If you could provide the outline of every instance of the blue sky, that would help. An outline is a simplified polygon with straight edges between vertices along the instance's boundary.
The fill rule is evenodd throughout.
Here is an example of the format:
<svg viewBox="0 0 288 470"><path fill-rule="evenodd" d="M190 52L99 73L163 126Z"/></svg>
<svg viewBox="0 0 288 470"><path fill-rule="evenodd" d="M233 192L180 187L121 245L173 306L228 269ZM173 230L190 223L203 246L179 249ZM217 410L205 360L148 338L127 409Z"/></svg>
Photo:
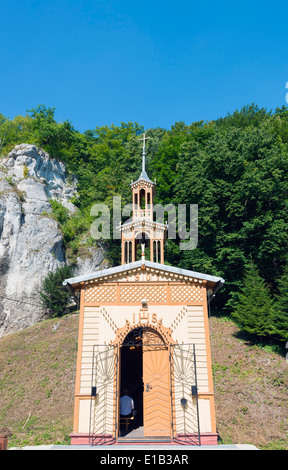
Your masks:
<svg viewBox="0 0 288 470"><path fill-rule="evenodd" d="M70 120L76 129L82 131L104 125L117 125L121 122L136 121L147 129L160 126L168 129L177 121L184 121L188 124L195 121L215 119L253 102L259 106L273 109L286 104L286 84L288 80L288 3L283 1L231 1L221 0L191 1L147 0L143 2L128 0L0 0L0 113L11 118L41 104L56 108L57 121Z"/></svg>

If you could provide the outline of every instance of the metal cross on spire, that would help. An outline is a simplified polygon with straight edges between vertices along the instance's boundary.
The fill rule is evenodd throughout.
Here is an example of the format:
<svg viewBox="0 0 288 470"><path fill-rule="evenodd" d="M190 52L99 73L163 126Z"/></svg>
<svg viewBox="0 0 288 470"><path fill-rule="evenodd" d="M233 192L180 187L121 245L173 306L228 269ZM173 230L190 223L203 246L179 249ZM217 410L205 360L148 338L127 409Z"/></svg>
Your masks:
<svg viewBox="0 0 288 470"><path fill-rule="evenodd" d="M146 157L145 148L145 141L151 138L149 137L145 137L145 133L143 133L143 138L137 139L143 141L143 145L142 162L142 172L145 172L145 155Z"/></svg>

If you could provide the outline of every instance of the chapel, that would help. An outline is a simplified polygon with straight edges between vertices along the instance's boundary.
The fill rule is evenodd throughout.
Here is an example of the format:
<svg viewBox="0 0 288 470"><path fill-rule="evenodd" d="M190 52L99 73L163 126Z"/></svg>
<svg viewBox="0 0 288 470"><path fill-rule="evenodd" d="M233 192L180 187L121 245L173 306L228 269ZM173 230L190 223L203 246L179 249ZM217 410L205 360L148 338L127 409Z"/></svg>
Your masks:
<svg viewBox="0 0 288 470"><path fill-rule="evenodd" d="M80 300L80 310L74 403L74 421L70 444L83 444L98 445L120 443L176 443L185 445L216 445L217 441L209 327L209 303L224 282L221 278L164 264L164 247L167 237L167 224L153 221L153 205L156 183L150 180L145 169L145 142L148 138L143 135L142 171L138 179L131 183L133 210L132 220L119 225L121 236L121 265L65 280L63 284ZM120 400L124 394L133 399L134 410L127 416L120 413Z"/></svg>

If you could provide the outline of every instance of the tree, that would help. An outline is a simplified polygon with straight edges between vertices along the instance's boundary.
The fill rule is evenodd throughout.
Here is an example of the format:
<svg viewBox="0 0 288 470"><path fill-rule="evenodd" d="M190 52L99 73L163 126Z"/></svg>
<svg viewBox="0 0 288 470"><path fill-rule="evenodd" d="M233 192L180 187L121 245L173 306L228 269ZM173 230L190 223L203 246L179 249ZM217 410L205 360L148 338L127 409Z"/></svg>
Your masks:
<svg viewBox="0 0 288 470"><path fill-rule="evenodd" d="M251 334L262 337L268 336L274 333L273 321L274 317L273 306L273 301L270 295L270 291L264 281L261 277L257 268L252 263L246 271L243 281L242 289L238 294L238 301L231 316L236 320L237 324L245 331Z"/></svg>
<svg viewBox="0 0 288 470"><path fill-rule="evenodd" d="M47 107L43 105L38 105L35 109L27 110L33 120L33 131L34 135L38 142L40 146L49 144L49 145L57 143L58 131L58 126L55 120L54 116L55 112L55 108Z"/></svg>
<svg viewBox="0 0 288 470"><path fill-rule="evenodd" d="M71 295L62 283L66 279L72 276L73 268L69 266L65 266L60 268L55 272L50 272L43 282L42 292L40 294L42 300L43 306L48 309L52 317L60 317L64 315L67 307L71 301Z"/></svg>
<svg viewBox="0 0 288 470"><path fill-rule="evenodd" d="M31 117L27 116L17 116L12 120L4 116L0 112L0 153L5 152L6 155L16 144L23 143L33 143L32 130L32 121Z"/></svg>
<svg viewBox="0 0 288 470"><path fill-rule="evenodd" d="M287 204L288 164L288 151L287 144L281 141L275 131L274 121L268 114L258 126L230 127L212 126L201 129L201 141L197 132L190 133L190 138L181 144L178 156L177 170L171 185L172 203L177 204L198 204L199 216L198 231L199 235L198 246L195 250L179 252L177 265L186 269L194 269L223 277L227 281L217 296L217 306L231 310L233 298L241 285L245 269L252 257L262 277L268 285L275 289L275 281L279 276L283 266L283 258L288 249L288 217ZM175 263L171 249L166 259ZM157 184L159 179L156 172ZM163 199L167 198L163 192Z"/></svg>

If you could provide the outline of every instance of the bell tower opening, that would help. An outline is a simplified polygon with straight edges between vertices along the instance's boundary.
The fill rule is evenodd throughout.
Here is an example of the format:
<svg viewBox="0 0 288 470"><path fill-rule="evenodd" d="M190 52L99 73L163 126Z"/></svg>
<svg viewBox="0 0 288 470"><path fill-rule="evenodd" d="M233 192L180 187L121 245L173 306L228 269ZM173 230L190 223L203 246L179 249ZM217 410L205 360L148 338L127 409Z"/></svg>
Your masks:
<svg viewBox="0 0 288 470"><path fill-rule="evenodd" d="M140 189L140 206L141 210L145 210L146 206L146 193L144 188Z"/></svg>
<svg viewBox="0 0 288 470"><path fill-rule="evenodd" d="M150 234L146 232L139 232L135 237L135 262L141 260L145 255L146 259L150 259L150 253L151 247Z"/></svg>

